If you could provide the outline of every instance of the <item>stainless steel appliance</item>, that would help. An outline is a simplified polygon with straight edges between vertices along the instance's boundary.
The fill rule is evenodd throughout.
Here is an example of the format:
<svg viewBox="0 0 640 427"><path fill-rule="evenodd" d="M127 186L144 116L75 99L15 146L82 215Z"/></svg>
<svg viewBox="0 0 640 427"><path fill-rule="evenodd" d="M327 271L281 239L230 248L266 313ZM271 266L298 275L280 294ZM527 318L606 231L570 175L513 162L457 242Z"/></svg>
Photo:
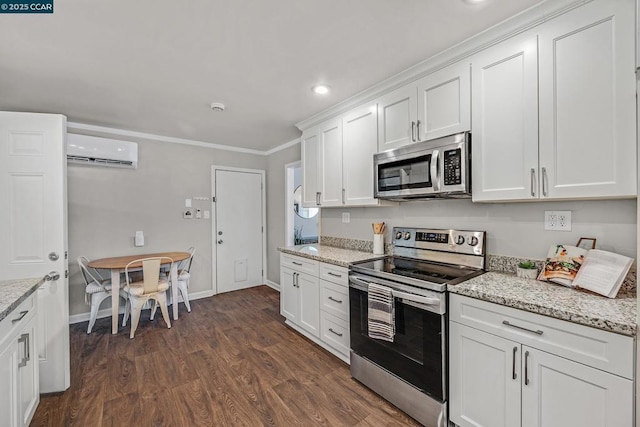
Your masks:
<svg viewBox="0 0 640 427"><path fill-rule="evenodd" d="M447 288L484 272L485 262L485 232L394 227L393 232L394 254L383 259L353 264L349 276L351 359L351 375L426 426L446 427L447 423ZM395 335L392 343L368 337L368 288L371 283L385 286L392 290L395 313Z"/></svg>
<svg viewBox="0 0 640 427"><path fill-rule="evenodd" d="M379 153L374 155L374 197L383 199L398 200L409 200L433 198L471 198L471 135L468 131L446 137L418 143Z"/></svg>

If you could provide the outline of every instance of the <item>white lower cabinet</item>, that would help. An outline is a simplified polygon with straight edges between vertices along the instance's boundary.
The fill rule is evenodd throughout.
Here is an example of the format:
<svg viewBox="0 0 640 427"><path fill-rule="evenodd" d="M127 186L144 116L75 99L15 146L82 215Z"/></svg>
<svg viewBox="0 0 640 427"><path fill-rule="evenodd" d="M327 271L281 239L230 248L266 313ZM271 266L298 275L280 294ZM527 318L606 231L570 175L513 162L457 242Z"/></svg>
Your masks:
<svg viewBox="0 0 640 427"><path fill-rule="evenodd" d="M29 425L39 402L39 367L36 349L36 302L35 295L32 295L13 311L0 324L0 426L7 427L20 427Z"/></svg>
<svg viewBox="0 0 640 427"><path fill-rule="evenodd" d="M287 320L288 324L301 333L338 357L348 363L349 357L348 286L348 268L336 266L287 254L281 254L280 296L281 304L281 313Z"/></svg>
<svg viewBox="0 0 640 427"><path fill-rule="evenodd" d="M457 295L451 295L449 360L450 364L450 420L458 426L491 427L613 427L632 426L634 418L633 343L632 338ZM573 353L580 354L583 360L579 362L562 356ZM601 369L582 363L590 359L598 360Z"/></svg>

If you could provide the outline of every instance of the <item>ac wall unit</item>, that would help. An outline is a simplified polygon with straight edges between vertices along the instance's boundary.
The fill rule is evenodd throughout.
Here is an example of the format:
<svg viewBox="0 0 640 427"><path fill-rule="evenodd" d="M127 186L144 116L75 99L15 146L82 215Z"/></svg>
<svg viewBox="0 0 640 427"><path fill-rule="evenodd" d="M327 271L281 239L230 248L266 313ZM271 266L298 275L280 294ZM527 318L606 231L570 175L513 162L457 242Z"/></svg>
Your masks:
<svg viewBox="0 0 640 427"><path fill-rule="evenodd" d="M75 134L67 134L67 159L69 163L109 167L130 168L137 169L138 155L138 144L133 142L117 140L91 136Z"/></svg>

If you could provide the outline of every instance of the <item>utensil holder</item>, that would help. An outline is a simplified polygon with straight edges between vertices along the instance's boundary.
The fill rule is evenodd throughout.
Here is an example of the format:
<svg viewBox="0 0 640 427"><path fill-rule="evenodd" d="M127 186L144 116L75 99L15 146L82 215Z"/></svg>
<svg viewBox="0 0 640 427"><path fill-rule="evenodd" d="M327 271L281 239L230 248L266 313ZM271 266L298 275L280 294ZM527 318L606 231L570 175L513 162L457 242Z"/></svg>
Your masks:
<svg viewBox="0 0 640 427"><path fill-rule="evenodd" d="M384 235L382 234L374 234L373 245L373 254L376 255L383 255L384 253Z"/></svg>

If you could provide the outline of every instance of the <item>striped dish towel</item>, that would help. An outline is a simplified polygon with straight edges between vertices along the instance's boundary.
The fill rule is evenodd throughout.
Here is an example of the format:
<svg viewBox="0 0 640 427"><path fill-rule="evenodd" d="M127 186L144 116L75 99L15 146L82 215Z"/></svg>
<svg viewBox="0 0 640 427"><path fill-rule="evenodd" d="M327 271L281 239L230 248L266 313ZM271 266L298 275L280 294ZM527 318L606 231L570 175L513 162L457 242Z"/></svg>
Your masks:
<svg viewBox="0 0 640 427"><path fill-rule="evenodd" d="M394 341L395 329L394 297L390 288L372 283L369 283L368 288L368 337L392 342Z"/></svg>

